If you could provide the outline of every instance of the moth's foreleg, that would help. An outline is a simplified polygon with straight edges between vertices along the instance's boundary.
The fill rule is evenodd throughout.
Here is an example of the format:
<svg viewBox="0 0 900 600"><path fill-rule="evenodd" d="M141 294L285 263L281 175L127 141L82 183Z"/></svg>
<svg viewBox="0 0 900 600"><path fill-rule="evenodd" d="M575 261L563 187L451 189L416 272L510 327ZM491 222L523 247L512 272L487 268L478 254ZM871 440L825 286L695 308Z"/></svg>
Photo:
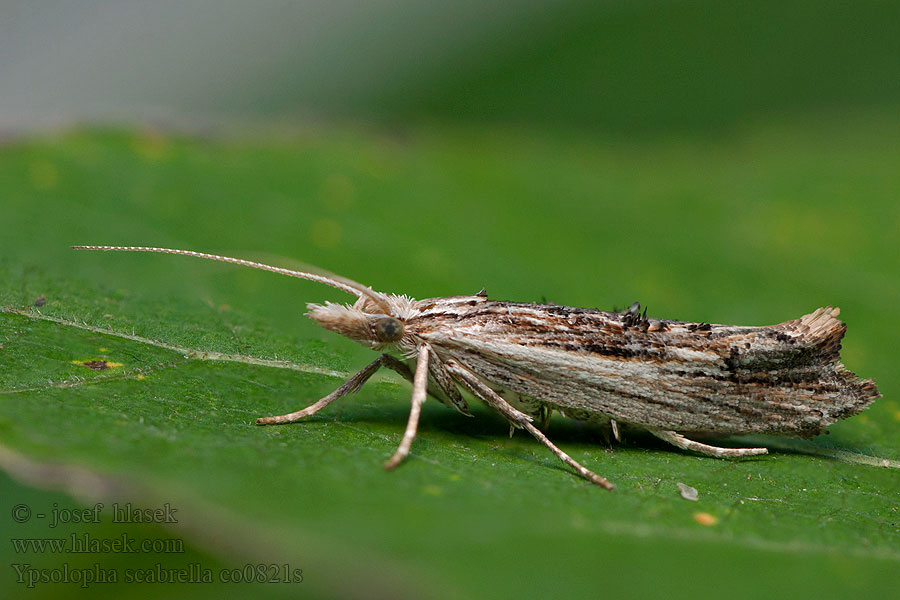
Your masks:
<svg viewBox="0 0 900 600"><path fill-rule="evenodd" d="M455 383L444 368L436 354L432 352L429 359L429 378L428 393L446 405L452 407L462 414L470 417L472 416L465 401L459 392ZM392 369L412 383L414 379L414 375L407 364L389 355L383 355L385 367Z"/></svg>
<svg viewBox="0 0 900 600"><path fill-rule="evenodd" d="M400 444L394 454L385 464L385 469L390 470L396 467L409 454L412 442L415 438L422 405L427 395L429 370L428 365L431 351L427 344L422 344L418 349L416 370L413 382L413 391L411 401L411 408L406 429Z"/></svg>
<svg viewBox="0 0 900 600"><path fill-rule="evenodd" d="M289 423L313 415L334 401L348 394L358 391L367 380L382 366L389 366L385 357L397 361L388 355L383 355L353 376L333 392L311 405L299 411L283 415L258 418L256 424L272 424Z"/></svg>
<svg viewBox="0 0 900 600"><path fill-rule="evenodd" d="M392 356L384 353L381 357L382 365L398 373L412 383L414 380L414 375L407 364Z"/></svg>
<svg viewBox="0 0 900 600"><path fill-rule="evenodd" d="M532 418L515 408L472 373L455 361L450 360L446 362L446 369L456 377L458 381L474 395L499 412L504 416L514 425L526 429L529 433L546 446L561 460L572 468L580 475L595 484L612 491L615 487L606 479L585 468L556 446L537 428L532 423Z"/></svg>
<svg viewBox="0 0 900 600"><path fill-rule="evenodd" d="M769 451L765 448L725 448L708 445L688 439L681 435L673 431L657 430L650 430L653 435L680 448L693 451L707 455L722 458L732 458L765 454Z"/></svg>

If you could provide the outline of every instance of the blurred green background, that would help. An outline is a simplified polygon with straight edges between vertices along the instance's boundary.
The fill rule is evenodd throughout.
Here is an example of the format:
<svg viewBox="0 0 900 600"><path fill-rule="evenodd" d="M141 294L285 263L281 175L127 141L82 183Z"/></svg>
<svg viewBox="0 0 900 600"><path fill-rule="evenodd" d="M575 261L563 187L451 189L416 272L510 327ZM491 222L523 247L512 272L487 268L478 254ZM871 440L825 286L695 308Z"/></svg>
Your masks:
<svg viewBox="0 0 900 600"><path fill-rule="evenodd" d="M900 583L900 382L895 365L900 301L900 5L893 2L444 2L440 7L412 2L194 2L0 2L0 395L3 597L142 596L376 597L619 596L665 597L798 595L829 598L892 593ZM884 399L809 444L755 438L778 450L765 457L729 462L694 456L639 436L611 449L596 428L554 418L548 435L579 461L618 484L613 494L592 487L561 467L553 456L480 406L470 420L428 401L411 459L393 474L380 469L402 436L410 388L388 373L306 423L263 429L252 419L294 410L326 394L373 356L302 317L306 301L346 300L340 293L311 283L180 257L78 253L69 244L178 246L293 266L302 260L389 291L424 297L487 291L492 298L610 308L640 300L654 317L741 324L771 324L835 303L849 327L842 354L848 369L877 380ZM202 566L218 583L23 584L14 565L41 569L109 568L120 574ZM181 540L183 553L59 553L24 551L12 541L72 536ZM36 516L21 524L12 515L16 504L44 511L92 506L104 502L103 522L50 527ZM167 525L111 523L111 503L178 507L179 522ZM219 574L249 565L251 576L279 576L283 565L303 570L302 583L221 583ZM696 504L679 497L679 481L700 490ZM118 365L100 372L79 364L93 359ZM229 361L205 360L194 351L223 353ZM247 363L247 357L286 362L273 366Z"/></svg>

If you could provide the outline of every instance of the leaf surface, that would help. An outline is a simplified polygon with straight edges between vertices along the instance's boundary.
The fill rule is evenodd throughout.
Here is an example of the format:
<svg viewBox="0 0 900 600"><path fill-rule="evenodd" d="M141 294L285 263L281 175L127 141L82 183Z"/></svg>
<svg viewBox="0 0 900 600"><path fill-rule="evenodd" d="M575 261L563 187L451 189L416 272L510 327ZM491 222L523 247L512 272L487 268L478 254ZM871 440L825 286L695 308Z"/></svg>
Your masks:
<svg viewBox="0 0 900 600"><path fill-rule="evenodd" d="M651 143L481 129L417 128L400 137L339 127L302 131L289 137L198 139L155 132L73 131L0 148L0 252L0 429L5 469L26 483L74 494L73 507L99 501L178 506L182 519L157 534L186 539L196 559L213 566L287 562L304 570L300 591L321 596L452 597L634 595L665 589L674 598L722 588L734 597L799 594L829 597L894 589L900 582L900 405L897 400L896 325L900 322L898 120L876 115L860 128L777 126L735 133L735 139L681 139ZM578 479L535 441L521 434L509 439L504 421L478 405L472 420L427 401L411 457L393 473L381 469L403 435L410 385L385 372L352 396L300 424L256 427L255 417L294 411L329 393L373 355L302 318L306 301L348 300L336 289L179 256L71 252L71 244L124 244L189 248L296 267L298 258L386 291L422 297L471 293L485 286L491 298L609 308L640 300L654 317L741 324L768 324L791 319L826 304L840 305L849 327L842 356L849 369L877 380L885 398L808 445L757 437L777 450L765 457L731 461L695 456L640 437L610 448L597 428L553 417L548 435L565 451L618 486L611 494ZM60 498L4 479L5 497L47 504ZM154 562L154 555L106 557L120 569ZM696 503L680 497L679 482L698 490ZM59 558L42 554L31 561L52 566ZM259 594L286 594L276 586L259 586Z"/></svg>

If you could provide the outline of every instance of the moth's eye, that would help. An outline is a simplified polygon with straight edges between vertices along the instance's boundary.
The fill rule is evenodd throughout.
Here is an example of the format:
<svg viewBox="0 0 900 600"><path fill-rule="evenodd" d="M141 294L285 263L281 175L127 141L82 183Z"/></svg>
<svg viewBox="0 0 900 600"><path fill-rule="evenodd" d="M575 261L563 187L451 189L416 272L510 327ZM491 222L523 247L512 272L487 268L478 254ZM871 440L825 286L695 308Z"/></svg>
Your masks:
<svg viewBox="0 0 900 600"><path fill-rule="evenodd" d="M404 329L402 322L392 317L386 317L375 322L374 329L377 340L384 342L393 342L398 340L402 337Z"/></svg>

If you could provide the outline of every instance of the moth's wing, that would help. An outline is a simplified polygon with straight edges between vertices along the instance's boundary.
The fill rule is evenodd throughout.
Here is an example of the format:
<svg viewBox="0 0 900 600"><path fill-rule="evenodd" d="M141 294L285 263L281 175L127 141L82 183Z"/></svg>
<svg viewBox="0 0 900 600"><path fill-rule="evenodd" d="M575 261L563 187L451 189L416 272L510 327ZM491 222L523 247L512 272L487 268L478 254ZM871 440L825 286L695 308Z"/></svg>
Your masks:
<svg viewBox="0 0 900 600"><path fill-rule="evenodd" d="M844 367L840 360L841 341L847 329L846 324L838 319L840 308L827 306L796 319L771 326L755 328L736 334L723 336L719 343L729 352L724 358L733 387L748 395L761 398L772 410L765 415L767 420L782 423L773 431L809 436L819 433L832 423L860 412L880 396L874 380L861 378Z"/></svg>
<svg viewBox="0 0 900 600"><path fill-rule="evenodd" d="M430 341L437 351L455 357L492 386L538 399L555 407L615 418L618 422L684 432L731 433L767 432L809 436L837 420L860 411L879 395L872 381L858 379L838 362L839 341L846 327L836 319L837 309L825 308L793 321L767 327L741 327L673 322L660 329L623 326L620 314L553 306L492 303L441 327L432 325Z"/></svg>

